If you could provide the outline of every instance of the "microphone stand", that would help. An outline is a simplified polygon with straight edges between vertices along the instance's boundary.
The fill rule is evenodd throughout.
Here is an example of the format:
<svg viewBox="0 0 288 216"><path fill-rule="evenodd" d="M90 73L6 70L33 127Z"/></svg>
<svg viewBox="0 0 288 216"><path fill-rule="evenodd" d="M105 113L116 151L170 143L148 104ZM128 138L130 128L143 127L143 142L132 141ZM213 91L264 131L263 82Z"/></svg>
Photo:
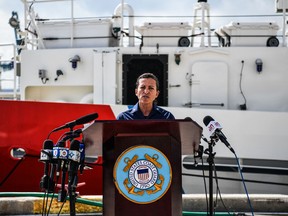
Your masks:
<svg viewBox="0 0 288 216"><path fill-rule="evenodd" d="M65 188L66 176L67 171L68 169L67 167L68 165L66 161L63 161L62 175L61 182L61 189L58 193L58 201L60 202L64 202L66 200L67 196L67 192Z"/></svg>
<svg viewBox="0 0 288 216"><path fill-rule="evenodd" d="M76 214L76 206L75 208L76 200L76 191L78 179L77 178L77 174L78 170L77 168L76 173L75 173L70 174L68 171L68 191L70 202L69 201L70 211L70 216L75 216ZM70 140L70 142L72 142L74 138L78 137L79 135L80 134L76 134L75 137L71 137Z"/></svg>
<svg viewBox="0 0 288 216"><path fill-rule="evenodd" d="M60 172L61 171L61 188L58 192L58 200L59 202L63 202L66 201L67 196L67 192L65 186L66 179L66 175L68 168L68 162L65 161L67 160L59 160L58 163L57 178L59 178ZM58 144L59 147L65 147L65 141L61 140ZM60 170L62 169L62 171Z"/></svg>
<svg viewBox="0 0 288 216"><path fill-rule="evenodd" d="M215 137L209 137L212 139L209 141L206 140L206 141L208 144L208 149L205 150L206 155L208 150L208 156L207 161L209 165L209 215L212 216L214 215L214 211L213 194L213 171L214 157L216 153L213 152L213 147L215 144Z"/></svg>
<svg viewBox="0 0 288 216"><path fill-rule="evenodd" d="M77 179L77 173L74 177L74 174L73 177L69 180L72 181L68 183L68 187L70 202L70 216L75 216L76 214L75 207L76 199L76 195Z"/></svg>

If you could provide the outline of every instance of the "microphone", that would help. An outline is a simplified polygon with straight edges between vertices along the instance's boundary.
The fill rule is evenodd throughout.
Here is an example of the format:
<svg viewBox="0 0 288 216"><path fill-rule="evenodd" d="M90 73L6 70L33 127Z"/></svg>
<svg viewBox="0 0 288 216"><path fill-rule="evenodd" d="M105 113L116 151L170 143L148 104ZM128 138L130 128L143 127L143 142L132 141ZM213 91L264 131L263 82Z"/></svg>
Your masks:
<svg viewBox="0 0 288 216"><path fill-rule="evenodd" d="M64 161L68 159L69 150L66 148L65 147L65 142L63 141L59 141L61 142L58 142L57 146L53 147L53 158L57 163L57 167L56 176L59 177L61 168L62 166L62 161Z"/></svg>
<svg viewBox="0 0 288 216"><path fill-rule="evenodd" d="M69 169L68 171L69 175L69 179L68 181L70 186L76 184L77 186L77 182L75 182L75 178L77 175L79 165L81 157L80 150L80 141L76 140L73 140L70 145L68 160L70 161Z"/></svg>
<svg viewBox="0 0 288 216"><path fill-rule="evenodd" d="M52 182L49 182L50 179L48 174L49 170L49 163L50 163L52 159L53 145L54 145L52 140L46 139L43 144L43 149L41 150L40 157L40 161L44 162L45 163L44 168L44 174L42 178L41 179L40 184L40 188L43 189L47 190L49 188L49 184Z"/></svg>
<svg viewBox="0 0 288 216"><path fill-rule="evenodd" d="M53 147L53 159L56 160L66 160L68 159L68 155L69 151L68 149L64 147L65 143L66 142L60 142L59 141L58 146Z"/></svg>
<svg viewBox="0 0 288 216"><path fill-rule="evenodd" d="M210 133L210 137L214 136L216 135L228 148L234 155L235 153L235 152L233 148L231 146L227 140L226 136L222 133L222 126L217 122L210 116L206 116L203 120L203 124L204 123L206 127L207 125L208 130Z"/></svg>
<svg viewBox="0 0 288 216"><path fill-rule="evenodd" d="M79 152L80 148L80 142L77 140L73 140L70 145L69 153L68 155L68 159L69 161L73 161L79 163L80 161L80 150Z"/></svg>
<svg viewBox="0 0 288 216"><path fill-rule="evenodd" d="M53 147L54 145L52 140L48 139L44 141L43 145L43 149L41 151L40 157L40 161L45 162L45 166L47 164L46 161L50 161L52 158Z"/></svg>
<svg viewBox="0 0 288 216"><path fill-rule="evenodd" d="M97 113L93 113L88 115L87 115L79 118L73 121L69 122L64 125L57 128L53 129L51 133L54 132L67 128L72 128L76 125L80 125L85 124L97 118L98 118L98 114Z"/></svg>
<svg viewBox="0 0 288 216"><path fill-rule="evenodd" d="M62 175L61 184L61 188L58 193L58 200L59 202L63 202L66 196L65 183L66 178L66 174L67 168L66 169L67 164L66 161L68 160L68 156L69 152L68 148L65 148L65 141L62 141L62 140L58 142L57 147L56 145L53 149L53 159L57 162L56 175L56 179L58 180L60 175L61 169L62 167ZM55 169L55 165L53 168Z"/></svg>

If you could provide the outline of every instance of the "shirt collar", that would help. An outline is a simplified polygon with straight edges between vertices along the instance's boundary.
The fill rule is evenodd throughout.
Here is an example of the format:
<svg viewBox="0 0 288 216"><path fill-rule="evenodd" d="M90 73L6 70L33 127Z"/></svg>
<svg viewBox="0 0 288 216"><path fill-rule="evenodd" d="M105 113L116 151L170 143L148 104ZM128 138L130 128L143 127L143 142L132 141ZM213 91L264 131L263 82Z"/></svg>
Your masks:
<svg viewBox="0 0 288 216"><path fill-rule="evenodd" d="M140 112L141 112L140 108L139 107L139 102L137 102L133 107L131 111L131 113ZM158 111L156 112L160 112L160 110L158 106L156 106L153 102L153 107L151 112L150 115L155 112Z"/></svg>

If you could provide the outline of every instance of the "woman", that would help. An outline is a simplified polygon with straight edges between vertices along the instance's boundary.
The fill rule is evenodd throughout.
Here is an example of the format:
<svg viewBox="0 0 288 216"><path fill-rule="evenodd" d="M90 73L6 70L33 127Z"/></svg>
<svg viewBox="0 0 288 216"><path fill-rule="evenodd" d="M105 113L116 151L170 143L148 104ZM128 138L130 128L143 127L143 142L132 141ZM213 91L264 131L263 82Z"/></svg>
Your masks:
<svg viewBox="0 0 288 216"><path fill-rule="evenodd" d="M126 111L119 114L117 118L118 120L122 120L145 119L175 119L172 113L156 105L155 101L159 94L159 83L158 79L154 74L150 73L144 73L137 78L136 84L135 93L138 98L138 102L134 106L134 107Z"/></svg>

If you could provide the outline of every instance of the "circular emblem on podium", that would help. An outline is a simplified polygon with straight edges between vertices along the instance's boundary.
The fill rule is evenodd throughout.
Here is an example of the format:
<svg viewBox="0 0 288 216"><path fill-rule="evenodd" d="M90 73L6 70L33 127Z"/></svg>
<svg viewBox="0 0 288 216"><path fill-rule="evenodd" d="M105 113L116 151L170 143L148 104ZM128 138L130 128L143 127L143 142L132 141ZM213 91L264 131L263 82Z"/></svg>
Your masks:
<svg viewBox="0 0 288 216"><path fill-rule="evenodd" d="M140 204L148 204L156 201L163 197L168 190L171 184L172 176L171 166L169 161L163 153L157 149L150 146L141 145L141 146L132 147L123 152L117 159L114 166L113 175L115 184L120 194L121 194L127 199L133 202Z"/></svg>

